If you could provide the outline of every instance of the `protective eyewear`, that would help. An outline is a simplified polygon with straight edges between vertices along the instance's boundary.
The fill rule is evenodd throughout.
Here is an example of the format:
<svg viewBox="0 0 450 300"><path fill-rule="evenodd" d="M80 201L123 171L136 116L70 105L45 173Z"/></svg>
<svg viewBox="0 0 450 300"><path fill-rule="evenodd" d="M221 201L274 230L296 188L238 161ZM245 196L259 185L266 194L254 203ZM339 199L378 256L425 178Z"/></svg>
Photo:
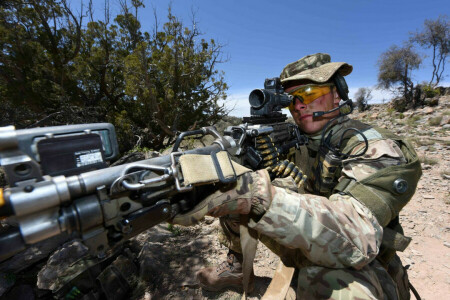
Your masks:
<svg viewBox="0 0 450 300"><path fill-rule="evenodd" d="M289 107L291 110L294 109L295 101L297 99L304 104L309 104L320 97L327 94L331 92L331 87L335 85L331 84L323 84L319 85L315 84L304 85L300 86L292 91L288 93L294 97Z"/></svg>

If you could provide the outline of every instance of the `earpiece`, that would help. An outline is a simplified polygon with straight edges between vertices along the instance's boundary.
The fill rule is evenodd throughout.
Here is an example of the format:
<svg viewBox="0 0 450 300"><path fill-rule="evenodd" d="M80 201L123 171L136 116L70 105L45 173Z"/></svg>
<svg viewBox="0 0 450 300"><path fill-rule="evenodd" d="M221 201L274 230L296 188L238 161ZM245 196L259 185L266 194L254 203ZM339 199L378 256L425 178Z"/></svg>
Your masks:
<svg viewBox="0 0 450 300"><path fill-rule="evenodd" d="M349 100L349 95L348 97L349 91L349 89L344 77L337 72L336 73L333 77L333 83L335 84L338 94L342 100Z"/></svg>

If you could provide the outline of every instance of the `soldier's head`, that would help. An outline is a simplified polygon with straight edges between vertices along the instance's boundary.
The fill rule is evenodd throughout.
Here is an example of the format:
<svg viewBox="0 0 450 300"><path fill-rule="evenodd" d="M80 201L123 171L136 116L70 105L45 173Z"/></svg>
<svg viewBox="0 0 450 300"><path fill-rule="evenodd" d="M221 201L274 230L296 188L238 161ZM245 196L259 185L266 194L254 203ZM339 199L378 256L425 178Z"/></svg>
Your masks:
<svg viewBox="0 0 450 300"><path fill-rule="evenodd" d="M286 92L293 96L293 100L289 108L294 120L301 130L308 134L313 134L319 132L329 120L335 117L339 114L339 109L333 112L319 117L313 117L313 113L319 111L328 111L339 106L339 103L342 98L347 98L346 85L343 77L351 73L353 68L351 65L343 62L331 62L330 55L322 53L315 54L306 56L295 62L288 64L283 70L280 76L281 82ZM345 85L344 89L341 85Z"/></svg>

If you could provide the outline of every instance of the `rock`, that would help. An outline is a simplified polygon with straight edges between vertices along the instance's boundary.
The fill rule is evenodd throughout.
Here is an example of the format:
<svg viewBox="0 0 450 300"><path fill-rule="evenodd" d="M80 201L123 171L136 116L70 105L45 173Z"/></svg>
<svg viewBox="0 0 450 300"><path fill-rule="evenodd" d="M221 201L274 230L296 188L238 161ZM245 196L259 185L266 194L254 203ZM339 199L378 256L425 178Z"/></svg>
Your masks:
<svg viewBox="0 0 450 300"><path fill-rule="evenodd" d="M443 246L450 248L450 243L446 242L442 243L445 245Z"/></svg>
<svg viewBox="0 0 450 300"><path fill-rule="evenodd" d="M442 126L446 124L450 124L450 117L449 115L446 115L442 116L442 118L440 124Z"/></svg>
<svg viewBox="0 0 450 300"><path fill-rule="evenodd" d="M432 168L432 166L431 165L423 164L422 162L422 170L428 170Z"/></svg>
<svg viewBox="0 0 450 300"><path fill-rule="evenodd" d="M422 111L426 114L432 114L434 111L434 109L430 107L427 107Z"/></svg>
<svg viewBox="0 0 450 300"><path fill-rule="evenodd" d="M431 195L423 195L421 196L425 199L435 199L435 197Z"/></svg>
<svg viewBox="0 0 450 300"><path fill-rule="evenodd" d="M439 103L439 96L431 98L425 98L424 101L424 105L429 106L437 106Z"/></svg>
<svg viewBox="0 0 450 300"><path fill-rule="evenodd" d="M63 246L52 254L47 263L39 272L37 278L37 286L41 289L56 290L66 283L65 279L72 277L84 271L87 267L80 258L87 255L89 249L79 241L75 240L64 244Z"/></svg>
<svg viewBox="0 0 450 300"><path fill-rule="evenodd" d="M450 129L450 124L446 124L441 127L444 129Z"/></svg>
<svg viewBox="0 0 450 300"><path fill-rule="evenodd" d="M204 222L209 225L213 223L215 220L215 218L207 216L205 216Z"/></svg>
<svg viewBox="0 0 450 300"><path fill-rule="evenodd" d="M370 115L370 118L375 119L377 119L379 115L378 113L372 113L374 114Z"/></svg>
<svg viewBox="0 0 450 300"><path fill-rule="evenodd" d="M427 146L422 146L416 149L419 151L428 151L429 147Z"/></svg>
<svg viewBox="0 0 450 300"><path fill-rule="evenodd" d="M145 152L145 159L153 158L157 157L160 157L161 155L161 153L157 151L149 150L151 151Z"/></svg>

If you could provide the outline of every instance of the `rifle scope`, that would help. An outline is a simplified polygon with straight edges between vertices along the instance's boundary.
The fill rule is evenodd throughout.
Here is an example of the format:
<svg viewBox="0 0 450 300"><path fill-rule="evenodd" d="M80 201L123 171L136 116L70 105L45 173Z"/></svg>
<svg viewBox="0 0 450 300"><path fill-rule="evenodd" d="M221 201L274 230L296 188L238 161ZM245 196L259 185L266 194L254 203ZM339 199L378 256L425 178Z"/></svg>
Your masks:
<svg viewBox="0 0 450 300"><path fill-rule="evenodd" d="M249 101L251 108L251 115L264 116L269 116L274 113L281 112L282 108L288 107L292 100L292 96L285 93L284 92L280 82L279 83L279 78L272 78L270 79L266 79L264 85L265 89L255 89L250 93L249 97Z"/></svg>

